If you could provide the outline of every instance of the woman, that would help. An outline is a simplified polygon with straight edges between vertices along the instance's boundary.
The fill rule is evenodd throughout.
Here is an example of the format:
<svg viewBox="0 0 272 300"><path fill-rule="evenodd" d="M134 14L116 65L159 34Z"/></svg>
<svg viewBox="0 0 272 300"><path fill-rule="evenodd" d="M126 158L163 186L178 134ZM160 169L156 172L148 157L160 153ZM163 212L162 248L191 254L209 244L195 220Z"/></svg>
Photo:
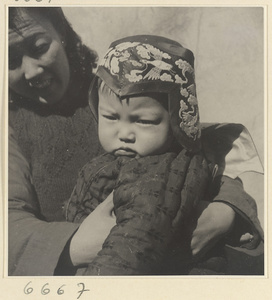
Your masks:
<svg viewBox="0 0 272 300"><path fill-rule="evenodd" d="M10 17L9 46L10 44L9 61L10 110L9 116L11 140L10 151L10 175L11 181L10 187L9 243L9 274L20 275L32 275L53 274L62 251L68 240L76 230L77 226L58 221L63 221L61 205L64 199L68 198L77 176L78 166L83 165L86 161L100 153L100 148L97 138L96 124L92 119L87 103L87 94L97 56L95 52L91 51L81 44L80 39L72 29L66 20L61 10L57 8L41 8L22 9L10 8ZM32 179L24 177L22 165L26 167L26 172L31 165ZM25 184L20 183L15 189L16 179L23 179ZM17 147L14 139L15 135L21 150L13 152ZM37 238L42 249L36 248ZM44 264L39 261L41 256L46 260ZM22 171L22 178L18 177L18 171ZM111 222L108 230L115 224ZM23 189L27 189L25 198ZM38 140L32 139L35 135ZM86 144L85 140L91 141ZM108 235L106 231L104 238ZM16 166L17 161L20 167Z"/></svg>
<svg viewBox="0 0 272 300"><path fill-rule="evenodd" d="M101 150L97 137L97 125L89 110L88 103L88 90L92 77L92 68L95 67L96 54L84 46L65 18L60 8L12 8L9 12L9 76L10 100L9 121L10 125L9 166L9 275L71 275L76 273L78 267L86 264L92 260L101 247L110 230L116 222L111 216L112 203L110 198L99 206L80 226L65 222L62 213L63 202L69 197L79 170L86 162L100 154ZM234 224L235 214L231 207L222 203L211 203L198 220L198 225L192 236L192 253L198 255L210 247L220 238L225 235ZM215 231L206 220L216 216L219 225ZM259 236L257 232L253 242L258 244ZM253 208L250 212L255 213Z"/></svg>

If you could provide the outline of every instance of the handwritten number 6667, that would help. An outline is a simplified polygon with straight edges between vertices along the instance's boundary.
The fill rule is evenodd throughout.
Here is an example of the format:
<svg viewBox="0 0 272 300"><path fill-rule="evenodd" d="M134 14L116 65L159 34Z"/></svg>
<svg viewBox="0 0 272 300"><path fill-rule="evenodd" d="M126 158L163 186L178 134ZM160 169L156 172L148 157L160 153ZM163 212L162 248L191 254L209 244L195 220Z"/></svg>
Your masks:
<svg viewBox="0 0 272 300"><path fill-rule="evenodd" d="M41 2L44 0L35 0L35 2ZM25 2L30 2L30 0L22 0ZM48 0L48 3L52 2L50 1L52 0ZM20 0L15 0L17 2Z"/></svg>
<svg viewBox="0 0 272 300"><path fill-rule="evenodd" d="M34 290L31 285L32 281L28 282L24 288L24 293L27 295L31 294ZM41 295L46 295L50 293L51 292L49 288L49 283L47 283L43 285L40 292L41 292ZM88 289L85 289L85 284L83 283L78 283L77 285L82 288L78 291L78 295L77 299L79 299L84 292L89 291ZM56 295L60 295L64 294L64 290L63 287L67 285L63 284L58 289L56 293L58 294Z"/></svg>

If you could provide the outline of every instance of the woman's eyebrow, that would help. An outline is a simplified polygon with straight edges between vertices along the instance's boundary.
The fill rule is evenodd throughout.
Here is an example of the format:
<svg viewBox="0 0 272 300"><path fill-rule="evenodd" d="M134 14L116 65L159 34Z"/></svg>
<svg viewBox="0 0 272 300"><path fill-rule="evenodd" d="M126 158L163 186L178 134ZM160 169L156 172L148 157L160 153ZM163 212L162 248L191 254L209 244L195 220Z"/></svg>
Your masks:
<svg viewBox="0 0 272 300"><path fill-rule="evenodd" d="M15 33L21 37L17 39L11 39L10 43L9 44L9 48L15 47L19 45L20 45L21 48L21 45L33 43L39 38L44 36L46 33L47 32L43 30L36 32L34 32L26 36L23 35L19 33Z"/></svg>
<svg viewBox="0 0 272 300"><path fill-rule="evenodd" d="M30 36L25 37L24 42L25 44L29 44L33 43L38 39L42 37L44 37L44 36L46 33L46 31L42 32L37 32L33 34Z"/></svg>

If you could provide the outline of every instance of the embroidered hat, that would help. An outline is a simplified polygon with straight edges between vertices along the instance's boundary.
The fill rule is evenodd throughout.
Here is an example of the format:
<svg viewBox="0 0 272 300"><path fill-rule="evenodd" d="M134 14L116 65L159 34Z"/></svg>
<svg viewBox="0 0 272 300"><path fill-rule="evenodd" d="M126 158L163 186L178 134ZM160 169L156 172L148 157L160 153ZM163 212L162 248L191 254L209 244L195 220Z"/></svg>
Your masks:
<svg viewBox="0 0 272 300"><path fill-rule="evenodd" d="M196 91L194 73L194 57L192 52L174 41L160 36L144 35L138 35L124 38L116 41L111 44L109 49L98 67L96 78L93 82L90 91L89 103L93 112L97 118L98 94L97 95L98 86L98 77L118 96L122 98L139 95L150 92L164 93L168 95L168 109L170 116L171 127L174 135L180 145L190 151L194 152L200 150L200 133L199 112L196 95Z"/></svg>

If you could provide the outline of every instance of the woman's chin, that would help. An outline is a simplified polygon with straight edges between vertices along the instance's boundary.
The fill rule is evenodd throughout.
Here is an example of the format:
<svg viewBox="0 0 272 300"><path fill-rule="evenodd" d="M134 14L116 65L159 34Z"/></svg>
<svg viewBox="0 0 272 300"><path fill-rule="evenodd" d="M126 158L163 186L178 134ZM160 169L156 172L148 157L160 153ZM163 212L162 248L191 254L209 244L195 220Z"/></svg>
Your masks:
<svg viewBox="0 0 272 300"><path fill-rule="evenodd" d="M58 98L56 99L48 97L49 98L45 97L47 98L40 96L38 98L38 102L45 105L52 106L59 104L62 102L62 99L58 99Z"/></svg>
<svg viewBox="0 0 272 300"><path fill-rule="evenodd" d="M47 105L51 103L48 103L48 101L42 97L39 97L39 102L43 104L47 104Z"/></svg>

